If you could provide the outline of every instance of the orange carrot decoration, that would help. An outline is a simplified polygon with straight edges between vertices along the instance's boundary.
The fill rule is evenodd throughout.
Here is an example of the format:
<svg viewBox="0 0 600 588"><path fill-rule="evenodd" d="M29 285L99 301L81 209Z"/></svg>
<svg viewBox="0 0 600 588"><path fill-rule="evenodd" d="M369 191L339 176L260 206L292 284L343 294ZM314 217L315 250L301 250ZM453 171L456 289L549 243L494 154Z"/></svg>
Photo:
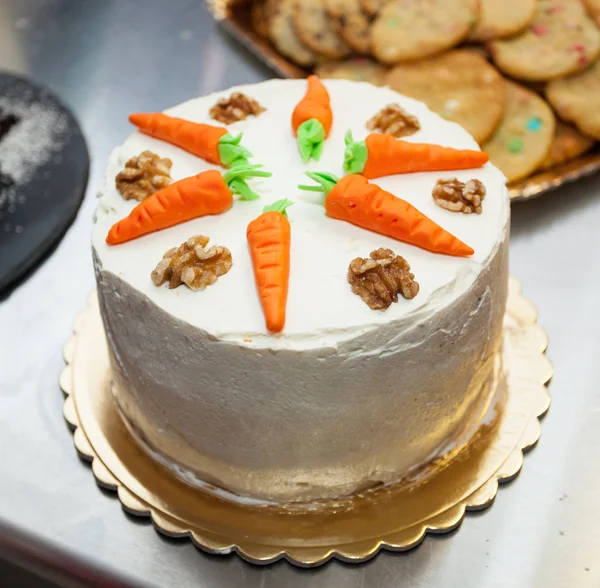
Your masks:
<svg viewBox="0 0 600 588"><path fill-rule="evenodd" d="M291 231L286 209L294 203L284 198L264 208L263 213L249 224L247 230L247 238L253 266L257 288L265 319L267 329L271 332L277 333L282 331L285 325L290 266L290 253Z"/></svg>
<svg viewBox="0 0 600 588"><path fill-rule="evenodd" d="M369 179L396 174L427 171L443 171L474 168L483 166L489 159L486 153L473 150L459 150L433 144L415 143L397 139L391 135L380 133L373 133L368 135L365 141L354 142L350 130L345 137L346 145L344 171L351 174L360 174Z"/></svg>
<svg viewBox="0 0 600 588"><path fill-rule="evenodd" d="M416 246L435 253L464 257L472 255L474 250L438 225L410 204L374 184L370 184L364 176L354 174L345 176L341 180L332 174L307 172L305 173L322 186L298 186L303 190L322 191L326 194L325 207L328 215L332 217Z"/></svg>
<svg viewBox="0 0 600 588"><path fill-rule="evenodd" d="M193 122L159 113L152 113L148 114L131 114L128 120L142 132L160 140L168 142L186 151L211 163L227 167L246 164L251 154L247 149L240 144L242 133L234 137L229 134L225 128L207 124Z"/></svg>
<svg viewBox="0 0 600 588"><path fill-rule="evenodd" d="M322 152L324 141L328 136L332 126L333 118L328 91L317 76L312 75L307 77L308 88L304 97L297 105L292 115L292 128L297 137L299 149L302 157L305 162L312 158L318 160Z"/></svg>
<svg viewBox="0 0 600 588"><path fill-rule="evenodd" d="M253 200L259 197L246 185L246 179L252 177L269 177L271 173L257 170L259 165L239 166L231 169L222 176L217 170L209 170L176 182L148 197L135 207L129 215L112 226L105 241L110 245L120 244L163 229L203 216L223 213L233 205L233 194L239 194L242 200Z"/></svg>

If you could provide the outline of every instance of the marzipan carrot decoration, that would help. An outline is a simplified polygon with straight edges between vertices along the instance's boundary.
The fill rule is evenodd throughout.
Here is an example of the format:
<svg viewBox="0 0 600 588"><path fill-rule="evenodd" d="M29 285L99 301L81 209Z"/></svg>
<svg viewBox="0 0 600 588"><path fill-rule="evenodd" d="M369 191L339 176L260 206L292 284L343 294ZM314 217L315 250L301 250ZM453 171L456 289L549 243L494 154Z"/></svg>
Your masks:
<svg viewBox="0 0 600 588"><path fill-rule="evenodd" d="M240 144L242 133L234 137L229 134L225 128L207 124L193 122L159 113L151 113L147 114L131 114L128 120L142 132L160 140L165 141L209 162L228 168L237 165L247 164L251 153Z"/></svg>
<svg viewBox="0 0 600 588"><path fill-rule="evenodd" d="M219 214L228 210L233 205L233 194L239 194L242 200L253 200L259 197L246 185L246 179L252 177L267 177L271 175L268 171L258 171L259 165L234 167L222 176L217 170L209 170L176 182L148 197L135 207L128 216L114 224L107 235L106 242L110 245L117 245L140 237L202 216Z"/></svg>
<svg viewBox="0 0 600 588"><path fill-rule="evenodd" d="M332 126L333 118L328 91L317 76L312 75L307 78L308 88L305 95L295 108L292 117L292 124L293 130L296 135L300 152L304 162L308 161L311 157L315 160L319 159L323 149L324 141L328 136Z"/></svg>
<svg viewBox="0 0 600 588"><path fill-rule="evenodd" d="M396 174L427 171L444 171L482 167L489 159L486 153L473 150L459 150L434 144L416 143L397 139L391 135L380 133L370 133L364 141L353 142L351 131L348 131L345 138L346 144L344 171L351 174L360 174L369 179Z"/></svg>
<svg viewBox="0 0 600 588"><path fill-rule="evenodd" d="M287 199L283 199L265 207L262 214L248 225L247 232L247 238L254 271L256 284L264 315L267 329L271 332L278 333L283 330L286 318L286 308L290 269L290 254L291 232L286 210L293 203Z"/></svg>
<svg viewBox="0 0 600 588"><path fill-rule="evenodd" d="M374 184L370 184L364 176L354 174L345 176L341 180L332 174L307 172L307 176L316 181L321 186L299 186L302 190L323 191L326 195L324 203L328 215L378 233L419 247L432 252L461 257L467 257L474 253L473 249L439 226L409 203L397 197Z"/></svg>

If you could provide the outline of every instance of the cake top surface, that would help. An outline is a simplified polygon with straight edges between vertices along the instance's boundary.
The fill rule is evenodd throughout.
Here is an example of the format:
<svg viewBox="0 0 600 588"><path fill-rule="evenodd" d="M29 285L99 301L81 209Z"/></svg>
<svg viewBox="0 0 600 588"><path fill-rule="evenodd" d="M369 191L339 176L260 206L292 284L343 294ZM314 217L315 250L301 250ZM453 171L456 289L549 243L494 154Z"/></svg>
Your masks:
<svg viewBox="0 0 600 588"><path fill-rule="evenodd" d="M232 208L223 214L195 219L120 245L110 246L104 242L111 225L128 215L138 202L124 199L115 188L115 177L129 158L148 150L173 161L171 176L177 181L207 169L222 169L171 145L136 131L112 153L100 197L93 230L93 245L103 270L116 275L168 313L222 340L249 346L296 349L334 347L382 325L397 322L399 330L439 311L467 290L504 238L509 216L509 204L504 175L489 163L482 168L445 172L411 173L378 178L372 182L410 203L475 250L473 257L461 258L435 254L327 216L319 194L298 190L298 184L310 184L305 171L326 171L343 177L344 136L350 128L355 140L363 140L369 132L364 124L389 103L397 103L418 119L421 129L403 140L467 149L479 149L467 131L429 111L425 105L386 88L378 88L366 83L341 80L325 80L335 120L319 161L302 162L290 122L292 111L307 91L305 80L272 80L258 84L241 86L194 99L164 112L191 121L220 125L208 113L217 100L237 90L258 101L267 110L226 127L232 135L243 132L243 144L254 154L249 163L261 163L273 176L248 181L261 200L235 202ZM284 198L294 201L288 212L291 229L291 266L285 330L278 335L267 332L256 288L246 237L247 224L260 215L265 205ZM371 251L385 246L408 261L421 290L411 301L401 297L386 310L373 310L351 290L347 278L349 264L354 257L368 258ZM194 235L210 236L210 244L225 246L232 252L232 269L205 290L195 292L184 286L174 289L154 286L150 274L167 250L177 247ZM475 178L484 183L487 192L481 215L454 213L436 206L431 194L437 179L454 177L463 182Z"/></svg>

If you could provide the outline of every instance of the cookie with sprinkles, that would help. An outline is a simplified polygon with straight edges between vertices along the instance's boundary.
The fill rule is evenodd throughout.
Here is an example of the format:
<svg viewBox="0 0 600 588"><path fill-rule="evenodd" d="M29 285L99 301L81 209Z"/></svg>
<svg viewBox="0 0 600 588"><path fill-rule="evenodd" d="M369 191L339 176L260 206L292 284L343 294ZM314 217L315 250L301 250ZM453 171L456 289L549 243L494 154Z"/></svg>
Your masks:
<svg viewBox="0 0 600 588"><path fill-rule="evenodd" d="M340 61L328 61L319 63L315 68L315 72L321 79L344 79L358 81L365 81L378 86L383 85L388 68L377 62L365 57L355 57Z"/></svg>
<svg viewBox="0 0 600 588"><path fill-rule="evenodd" d="M600 31L592 20L579 0L537 0L535 16L529 28L521 34L510 39L494 41L490 45L490 51L495 64L503 71L513 77L525 80L536 81L550 80L584 69L600 55Z"/></svg>
<svg viewBox="0 0 600 588"><path fill-rule="evenodd" d="M476 23L478 14L478 5L471 0L393 0L383 6L374 21L371 30L371 41L373 55L382 62L390 64L424 58L454 46L466 38Z"/></svg>
<svg viewBox="0 0 600 588"><path fill-rule="evenodd" d="M361 7L366 14L373 16L377 14L386 4L390 2L390 0L360 0Z"/></svg>
<svg viewBox="0 0 600 588"><path fill-rule="evenodd" d="M313 65L317 59L317 55L310 49L301 42L296 34L292 19L293 14L294 0L281 0L276 6L269 18L269 22L268 31L270 40L279 52L299 65L307 67Z"/></svg>
<svg viewBox="0 0 600 588"><path fill-rule="evenodd" d="M536 0L480 0L480 9L479 20L475 28L469 36L469 41L478 42L484 42L515 35L521 32L530 25L534 17Z"/></svg>
<svg viewBox="0 0 600 588"><path fill-rule="evenodd" d="M295 0L294 4L293 19L294 27L299 39L308 47L318 54L331 59L341 59L351 53L351 48L338 33L334 23L325 10L325 0Z"/></svg>
<svg viewBox="0 0 600 588"><path fill-rule="evenodd" d="M592 17L599 26L600 24L600 0L583 0L588 10Z"/></svg>
<svg viewBox="0 0 600 588"><path fill-rule="evenodd" d="M491 162L499 168L510 181L520 179L529 175L538 168L548 153L554 136L555 124L554 114L549 106L540 96L518 84L505 80L506 87L507 103L505 115L500 125L490 140L482 145L482 150L488 154Z"/></svg>
<svg viewBox="0 0 600 588"><path fill-rule="evenodd" d="M337 32L352 49L358 53L365 54L370 54L370 17L363 11L359 0L324 0L326 10L329 16L333 19Z"/></svg>
<svg viewBox="0 0 600 588"><path fill-rule="evenodd" d="M558 114L563 120L574 123L578 130L591 137L600 140L600 61L585 71L563 78L551 81L546 87L545 93L547 98Z"/></svg>
<svg viewBox="0 0 600 588"><path fill-rule="evenodd" d="M505 85L502 77L492 65L480 55L468 50L454 50L442 55L417 62L397 65L391 69L385 79L385 83L398 92L425 102L430 109L450 120L463 126L480 144L490 138L502 119L505 108Z"/></svg>
<svg viewBox="0 0 600 588"><path fill-rule="evenodd" d="M538 169L542 170L546 170L570 161L590 150L595 143L594 139L581 134L575 127L557 120L555 133L548 153Z"/></svg>

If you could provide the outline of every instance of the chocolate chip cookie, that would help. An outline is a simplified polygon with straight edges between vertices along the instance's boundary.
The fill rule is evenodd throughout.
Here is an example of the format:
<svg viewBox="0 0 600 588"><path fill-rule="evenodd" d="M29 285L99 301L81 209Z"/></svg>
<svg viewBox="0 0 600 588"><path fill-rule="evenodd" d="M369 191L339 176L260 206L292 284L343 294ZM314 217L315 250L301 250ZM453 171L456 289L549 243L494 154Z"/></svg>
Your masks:
<svg viewBox="0 0 600 588"><path fill-rule="evenodd" d="M301 42L318 54L331 59L340 59L352 53L350 47L338 33L334 23L325 10L325 0L294 0L293 21L296 33Z"/></svg>

